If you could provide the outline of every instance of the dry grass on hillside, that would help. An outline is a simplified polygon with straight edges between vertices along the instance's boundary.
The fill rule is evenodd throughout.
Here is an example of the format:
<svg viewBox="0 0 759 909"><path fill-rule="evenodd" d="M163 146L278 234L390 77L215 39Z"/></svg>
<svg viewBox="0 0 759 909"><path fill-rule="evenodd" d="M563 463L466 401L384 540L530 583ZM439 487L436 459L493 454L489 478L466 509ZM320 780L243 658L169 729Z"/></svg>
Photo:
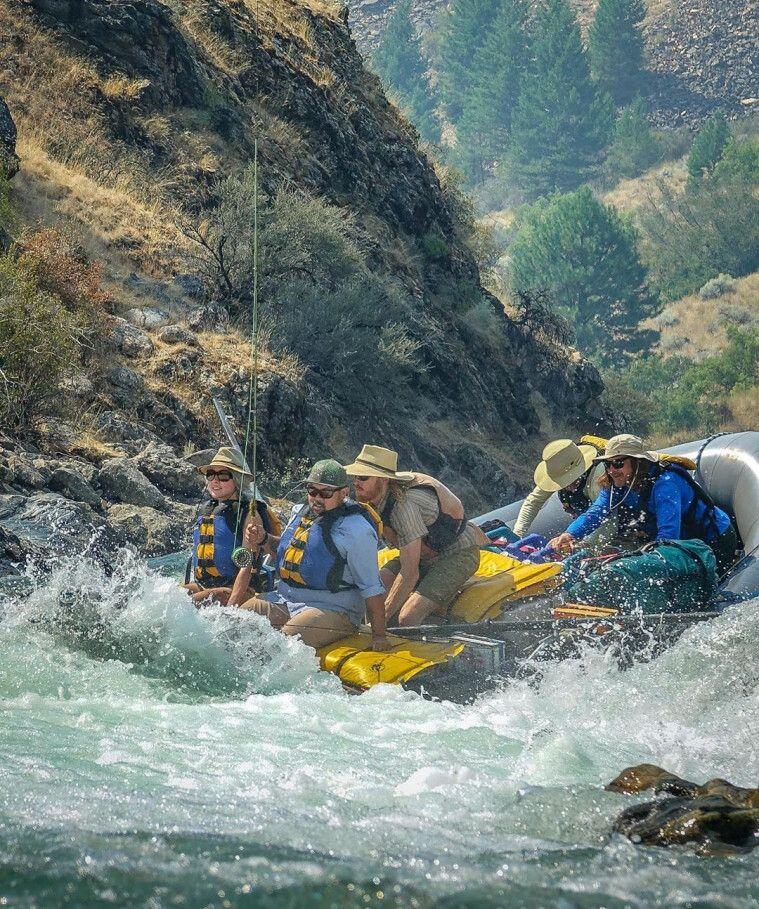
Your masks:
<svg viewBox="0 0 759 909"><path fill-rule="evenodd" d="M675 161L668 161L649 170L635 178L621 180L614 188L601 195L601 200L608 205L612 205L620 212L634 212L648 202L661 199L661 186L665 185L677 192L683 191L688 176L685 164L685 158Z"/></svg>
<svg viewBox="0 0 759 909"><path fill-rule="evenodd" d="M745 325L759 322L759 273L755 273L737 280L735 290L715 299L707 300L701 299L698 294L693 294L671 304L658 316L643 325L652 324L660 328L661 338L658 347L663 356L680 355L697 362L720 352L727 344L726 324Z"/></svg>

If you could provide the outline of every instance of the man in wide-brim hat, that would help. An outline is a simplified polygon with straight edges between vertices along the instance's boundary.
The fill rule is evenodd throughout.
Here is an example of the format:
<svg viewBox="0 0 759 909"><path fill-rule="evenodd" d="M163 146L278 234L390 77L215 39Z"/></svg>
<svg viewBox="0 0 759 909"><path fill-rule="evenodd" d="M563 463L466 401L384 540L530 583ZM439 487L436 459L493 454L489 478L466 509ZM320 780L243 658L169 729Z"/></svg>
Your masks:
<svg viewBox="0 0 759 909"><path fill-rule="evenodd" d="M384 538L390 546L399 548L399 555L385 564L382 570L382 581L388 589L385 610L388 621L396 619L399 625L420 625L432 612L444 616L465 583L479 567L479 548L488 542L482 531L466 520L463 505L455 494L435 478L419 473L397 471L398 456L395 451L375 445L364 445L354 462L346 467L346 472L352 477L357 499L372 505L381 514Z"/></svg>

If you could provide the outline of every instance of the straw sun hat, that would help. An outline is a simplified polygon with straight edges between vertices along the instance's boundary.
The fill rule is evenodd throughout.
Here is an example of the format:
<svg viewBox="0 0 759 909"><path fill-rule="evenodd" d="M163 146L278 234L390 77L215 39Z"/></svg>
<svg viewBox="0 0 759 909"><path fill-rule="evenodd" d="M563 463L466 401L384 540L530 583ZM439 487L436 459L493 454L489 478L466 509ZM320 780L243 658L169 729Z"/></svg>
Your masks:
<svg viewBox="0 0 759 909"><path fill-rule="evenodd" d="M641 438L628 434L620 434L611 438L606 445L604 453L596 457L595 461L603 461L626 457L636 458L656 462L660 461L660 456L657 452L653 452L646 449Z"/></svg>
<svg viewBox="0 0 759 909"><path fill-rule="evenodd" d="M406 472L398 472L397 467L398 456L396 452L382 447L370 445L364 445L355 461L345 467L346 473L351 476L371 476L385 478L407 483L413 481L413 474Z"/></svg>
<svg viewBox="0 0 759 909"><path fill-rule="evenodd" d="M543 451L543 459L537 467L534 473L534 480L537 487L547 492L555 492L565 488L578 479L589 470L592 465L597 452L593 446L587 445L576 445L571 439L560 439L547 444Z"/></svg>

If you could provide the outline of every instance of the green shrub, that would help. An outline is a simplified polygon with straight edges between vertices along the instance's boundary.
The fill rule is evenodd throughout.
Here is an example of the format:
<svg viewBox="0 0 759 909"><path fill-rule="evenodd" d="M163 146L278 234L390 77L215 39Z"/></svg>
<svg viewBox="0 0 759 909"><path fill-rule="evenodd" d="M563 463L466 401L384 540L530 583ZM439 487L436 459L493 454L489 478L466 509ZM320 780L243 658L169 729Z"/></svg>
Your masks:
<svg viewBox="0 0 759 909"><path fill-rule="evenodd" d="M729 139L729 130L727 122L723 114L717 113L704 124L698 132L694 140L687 162L687 168L690 178L696 181L711 172L721 157Z"/></svg>
<svg viewBox="0 0 759 909"><path fill-rule="evenodd" d="M759 383L759 331L728 326L728 345L723 351L698 363L676 356L663 360L651 355L636 361L614 378L621 383L620 388L627 386L646 399L648 406L640 408L647 413L652 431L668 434L683 430L704 434L718 430L729 411L729 398L736 393L750 390Z"/></svg>
<svg viewBox="0 0 759 909"><path fill-rule="evenodd" d="M35 279L12 256L0 257L0 423L14 429L22 429L30 425L34 417L59 396L58 387L61 381L76 369L81 349L86 342L86 335L78 314L70 312L55 295L41 291Z"/></svg>
<svg viewBox="0 0 759 909"><path fill-rule="evenodd" d="M640 219L645 240L644 251L645 259L655 282L666 299L674 300L694 292L722 272L740 277L759 269L759 199L756 195L755 184L745 178L741 171L720 170L719 164L709 179L700 180L682 194L661 183L659 200L650 202L641 210Z"/></svg>
<svg viewBox="0 0 759 909"><path fill-rule="evenodd" d="M714 180L736 179L755 184L759 182L759 138L742 141L730 142L714 168Z"/></svg>
<svg viewBox="0 0 759 909"><path fill-rule="evenodd" d="M663 147L648 122L644 102L639 98L620 111L613 126L611 140L604 164L604 175L608 181L638 176L662 158Z"/></svg>
<svg viewBox="0 0 759 909"><path fill-rule="evenodd" d="M701 287L699 291L699 297L702 299L715 299L725 294L734 292L736 287L736 282L730 275L724 274L719 274Z"/></svg>
<svg viewBox="0 0 759 909"><path fill-rule="evenodd" d="M272 350L279 353L295 354L317 379L320 396L354 406L366 404L368 396L378 405L382 403L371 389L383 389L383 396L402 390L409 378L420 369L415 356L420 344L412 338L405 325L411 314L402 295L388 291L379 280L367 273L334 289L323 288L296 278L279 286L275 305L270 299L262 311L262 321Z"/></svg>

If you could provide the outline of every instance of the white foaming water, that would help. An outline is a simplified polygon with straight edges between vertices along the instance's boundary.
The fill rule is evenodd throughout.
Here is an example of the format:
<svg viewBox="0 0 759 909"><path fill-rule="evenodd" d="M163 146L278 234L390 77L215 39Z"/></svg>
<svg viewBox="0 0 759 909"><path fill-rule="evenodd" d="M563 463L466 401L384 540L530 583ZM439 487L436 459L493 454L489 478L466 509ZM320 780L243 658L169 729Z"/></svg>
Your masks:
<svg viewBox="0 0 759 909"><path fill-rule="evenodd" d="M759 613L755 601L732 608L715 620L692 628L658 660L623 671L597 650L579 659L544 665L539 683L512 680L468 706L429 701L391 686L379 686L361 697L347 696L333 676L319 672L313 651L275 632L260 618L217 607L198 611L175 585L125 556L109 578L83 560L62 565L26 598L0 604L0 695L4 720L0 729L1 853L25 856L17 875L28 893L46 894L45 870L35 864L42 836L78 900L105 901L112 890L123 901L223 905L227 895L255 893L262 905L418 904L453 893L451 905L684 905L691 902L749 907L756 899L757 859L753 856L705 861L680 853L640 849L607 837L612 819L631 799L605 792L601 786L630 763L650 762L698 780L721 775L740 785L756 785L759 774Z"/></svg>

